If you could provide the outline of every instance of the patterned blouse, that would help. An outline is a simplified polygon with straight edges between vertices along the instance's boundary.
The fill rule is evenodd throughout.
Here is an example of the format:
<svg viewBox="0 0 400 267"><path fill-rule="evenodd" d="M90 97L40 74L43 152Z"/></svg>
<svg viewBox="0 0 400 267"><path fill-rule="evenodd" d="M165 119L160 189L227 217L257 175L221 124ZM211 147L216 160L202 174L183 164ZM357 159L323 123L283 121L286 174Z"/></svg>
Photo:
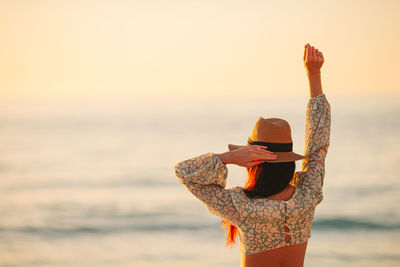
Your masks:
<svg viewBox="0 0 400 267"><path fill-rule="evenodd" d="M303 160L302 171L295 172L292 182L296 181L295 191L290 200L273 200L265 198L248 198L241 187L225 189L228 170L217 155L211 152L175 164L175 174L188 190L206 205L209 211L238 227L239 241L239 249L244 254L254 254L273 249L305 242L310 238L315 208L323 200L322 189L325 171L325 159L329 145L330 135L331 115L330 106L325 95L322 93L310 99L307 105L305 129L305 154L307 158Z"/></svg>

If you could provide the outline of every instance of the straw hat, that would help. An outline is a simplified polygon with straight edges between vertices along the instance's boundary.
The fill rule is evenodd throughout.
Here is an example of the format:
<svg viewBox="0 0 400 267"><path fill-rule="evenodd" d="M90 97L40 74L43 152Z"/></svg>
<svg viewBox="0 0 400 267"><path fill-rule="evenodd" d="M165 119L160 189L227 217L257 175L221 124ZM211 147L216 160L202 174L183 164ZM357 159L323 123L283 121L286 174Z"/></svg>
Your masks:
<svg viewBox="0 0 400 267"><path fill-rule="evenodd" d="M248 140L248 145L260 145L267 146L267 150L273 152L278 156L275 160L267 160L267 162L283 162L296 161L307 157L296 153L292 152L293 144L291 134L291 130L290 126L288 122L282 119L276 118L270 118L266 119L259 117L252 131ZM230 151L238 149L246 145L239 145L227 144Z"/></svg>

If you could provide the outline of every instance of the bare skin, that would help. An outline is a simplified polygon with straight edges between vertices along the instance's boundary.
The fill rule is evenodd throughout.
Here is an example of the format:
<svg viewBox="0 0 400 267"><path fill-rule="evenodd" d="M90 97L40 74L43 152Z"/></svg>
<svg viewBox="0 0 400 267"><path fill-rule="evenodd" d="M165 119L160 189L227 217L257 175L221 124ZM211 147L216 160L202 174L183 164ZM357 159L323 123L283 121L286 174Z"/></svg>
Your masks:
<svg viewBox="0 0 400 267"><path fill-rule="evenodd" d="M304 51L303 60L309 82L310 92L310 99L322 93L321 76L320 70L324 62L324 58L322 52L307 44Z"/></svg>
<svg viewBox="0 0 400 267"><path fill-rule="evenodd" d="M270 250L264 252L248 255L242 254L241 261L241 267L303 267L307 243L307 242ZM225 164L235 164L244 167L250 167L269 160L274 160L276 157L273 152L266 150L267 147L256 145L248 145L239 149L218 154L221 160ZM308 44L305 44L304 51L303 60L309 82L310 98L312 98L322 93L321 77L320 70L324 62L324 58L321 52ZM290 185L282 191L267 198L270 199L286 201L291 198L295 190L295 188Z"/></svg>

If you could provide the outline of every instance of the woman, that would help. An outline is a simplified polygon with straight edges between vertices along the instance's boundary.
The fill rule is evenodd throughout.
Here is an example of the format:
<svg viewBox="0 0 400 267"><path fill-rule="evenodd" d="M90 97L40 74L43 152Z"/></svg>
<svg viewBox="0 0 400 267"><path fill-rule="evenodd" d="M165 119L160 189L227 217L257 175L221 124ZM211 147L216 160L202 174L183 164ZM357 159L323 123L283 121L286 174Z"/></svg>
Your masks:
<svg viewBox="0 0 400 267"><path fill-rule="evenodd" d="M285 266L292 267L303 266L307 243L311 233L311 227L316 206L322 201L322 188L325 170L325 159L329 145L331 112L330 105L322 91L320 69L324 61L323 54L308 43L305 47L303 59L310 86L310 98L307 105L305 135L305 156L294 153L290 127L286 121L276 118L266 119L259 117L249 137L247 145L239 146L229 144L229 151L218 154L210 152L191 159L186 160L175 165L175 172L180 181L198 198L207 206L210 212L222 218L228 230L227 245L233 245L238 232L242 266ZM234 164L248 168L248 178L244 187L225 189L227 174L227 164ZM295 161L303 159L302 171L295 173Z"/></svg>

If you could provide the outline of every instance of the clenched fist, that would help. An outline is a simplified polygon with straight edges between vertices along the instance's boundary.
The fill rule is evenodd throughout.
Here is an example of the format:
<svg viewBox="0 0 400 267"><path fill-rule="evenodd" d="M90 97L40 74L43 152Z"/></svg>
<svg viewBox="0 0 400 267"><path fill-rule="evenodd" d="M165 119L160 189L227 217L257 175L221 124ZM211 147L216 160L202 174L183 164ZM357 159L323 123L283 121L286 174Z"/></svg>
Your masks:
<svg viewBox="0 0 400 267"><path fill-rule="evenodd" d="M305 46L303 60L307 73L307 75L312 75L321 73L320 72L320 70L324 62L324 58L322 52L321 52L308 44Z"/></svg>

